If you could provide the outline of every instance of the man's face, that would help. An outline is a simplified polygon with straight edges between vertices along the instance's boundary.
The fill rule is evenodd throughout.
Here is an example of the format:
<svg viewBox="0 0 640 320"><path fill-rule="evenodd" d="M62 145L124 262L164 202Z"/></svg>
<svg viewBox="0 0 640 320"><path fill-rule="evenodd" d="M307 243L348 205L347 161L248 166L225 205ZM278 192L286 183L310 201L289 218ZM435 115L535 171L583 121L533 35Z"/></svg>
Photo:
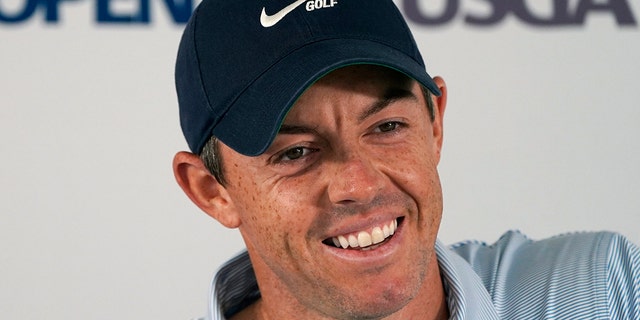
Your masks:
<svg viewBox="0 0 640 320"><path fill-rule="evenodd" d="M264 154L256 157L243 156L223 145L221 150L228 181L227 191L240 222L240 230L248 248L265 302L273 294L282 299L294 298L292 304L300 310L309 310L334 317L381 316L397 311L418 294L426 278L437 272L434 245L442 211L441 189L436 168L439 160L442 137L441 110L437 111L436 120L431 122L424 98L417 83L389 69L370 66L353 66L334 71L317 82L303 94L288 114L275 141Z"/></svg>

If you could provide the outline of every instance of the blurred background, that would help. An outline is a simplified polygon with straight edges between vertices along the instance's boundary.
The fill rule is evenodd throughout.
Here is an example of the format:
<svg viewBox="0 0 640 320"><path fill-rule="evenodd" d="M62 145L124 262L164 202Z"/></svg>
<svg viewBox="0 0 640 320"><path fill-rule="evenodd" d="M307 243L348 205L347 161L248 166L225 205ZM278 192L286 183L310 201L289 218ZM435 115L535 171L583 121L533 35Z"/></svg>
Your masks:
<svg viewBox="0 0 640 320"><path fill-rule="evenodd" d="M174 182L170 164L175 151L188 149L180 133L173 79L173 66L182 27L196 3L189 0L0 0L0 289L0 319L188 319L206 314L210 278L221 263L244 247L237 231L225 229L194 207ZM628 0L397 0L397 4L408 19L431 75L443 75L449 87L449 101L445 119L445 146L440 168L445 200L444 218L439 237L447 244L473 238L492 243L507 230L518 229L534 240L571 231L614 230L640 244L640 115L637 76L640 72L640 2Z"/></svg>

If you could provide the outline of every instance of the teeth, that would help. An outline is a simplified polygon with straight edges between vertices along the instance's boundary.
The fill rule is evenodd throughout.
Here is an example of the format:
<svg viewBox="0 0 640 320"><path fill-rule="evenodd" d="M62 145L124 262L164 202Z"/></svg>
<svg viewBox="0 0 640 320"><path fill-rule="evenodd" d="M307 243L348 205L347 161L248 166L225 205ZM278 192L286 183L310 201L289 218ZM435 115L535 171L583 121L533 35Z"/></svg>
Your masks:
<svg viewBox="0 0 640 320"><path fill-rule="evenodd" d="M345 249L349 247L349 243L347 239L343 236L339 236L338 238L340 245L343 249Z"/></svg>
<svg viewBox="0 0 640 320"><path fill-rule="evenodd" d="M385 237L380 227L375 227L372 231L371 235L372 243L375 244L379 243L383 241L384 241Z"/></svg>
<svg viewBox="0 0 640 320"><path fill-rule="evenodd" d="M348 238L349 243L351 247L355 247L354 248L359 246L357 238L353 235L350 235Z"/></svg>
<svg viewBox="0 0 640 320"><path fill-rule="evenodd" d="M358 235L358 245L361 247L366 247L371 245L372 243L372 236L368 233L364 231L361 231Z"/></svg>
<svg viewBox="0 0 640 320"><path fill-rule="evenodd" d="M344 249L350 248L356 248L369 249L367 247L383 242L387 238L394 234L397 228L397 219L394 220L384 225L374 227L370 232L366 231L362 231L348 235L341 235L337 237L333 237L331 240L336 247L340 247Z"/></svg>

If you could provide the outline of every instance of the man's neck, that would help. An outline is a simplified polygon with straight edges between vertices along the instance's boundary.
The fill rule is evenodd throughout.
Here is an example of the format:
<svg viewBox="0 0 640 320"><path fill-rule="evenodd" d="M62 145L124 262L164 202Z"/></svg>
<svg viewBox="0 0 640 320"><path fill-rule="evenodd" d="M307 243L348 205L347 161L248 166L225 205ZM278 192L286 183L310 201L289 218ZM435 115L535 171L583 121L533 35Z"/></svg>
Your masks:
<svg viewBox="0 0 640 320"><path fill-rule="evenodd" d="M371 319L390 320L418 319L431 320L445 320L449 318L449 312L447 301L437 260L434 256L427 271L425 279L418 293L409 303L393 314L387 316ZM230 319L237 320L249 319L256 320L284 319L290 318L292 314L301 319L328 320L333 320L337 318L325 316L311 310L302 307L293 296L285 297L287 294L275 296L271 296L267 293L263 293L263 297L240 312ZM269 284L265 283L260 287L267 288L280 287L282 284ZM289 301L283 306L283 301Z"/></svg>

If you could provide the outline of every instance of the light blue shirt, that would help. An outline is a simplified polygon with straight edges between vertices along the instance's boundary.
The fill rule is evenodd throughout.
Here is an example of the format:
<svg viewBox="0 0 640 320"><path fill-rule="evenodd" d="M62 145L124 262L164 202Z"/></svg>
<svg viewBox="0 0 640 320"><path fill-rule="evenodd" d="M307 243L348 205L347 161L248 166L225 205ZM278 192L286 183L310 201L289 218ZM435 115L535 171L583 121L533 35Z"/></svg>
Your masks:
<svg viewBox="0 0 640 320"><path fill-rule="evenodd" d="M436 247L437 257L441 271L451 319L640 319L640 249L620 235L608 232L568 234L534 242L517 231L506 232L493 246L475 241L463 242L447 247L437 240ZM222 320L254 302L260 295L248 254L244 252L225 264L218 272L212 285L209 315L206 319Z"/></svg>

